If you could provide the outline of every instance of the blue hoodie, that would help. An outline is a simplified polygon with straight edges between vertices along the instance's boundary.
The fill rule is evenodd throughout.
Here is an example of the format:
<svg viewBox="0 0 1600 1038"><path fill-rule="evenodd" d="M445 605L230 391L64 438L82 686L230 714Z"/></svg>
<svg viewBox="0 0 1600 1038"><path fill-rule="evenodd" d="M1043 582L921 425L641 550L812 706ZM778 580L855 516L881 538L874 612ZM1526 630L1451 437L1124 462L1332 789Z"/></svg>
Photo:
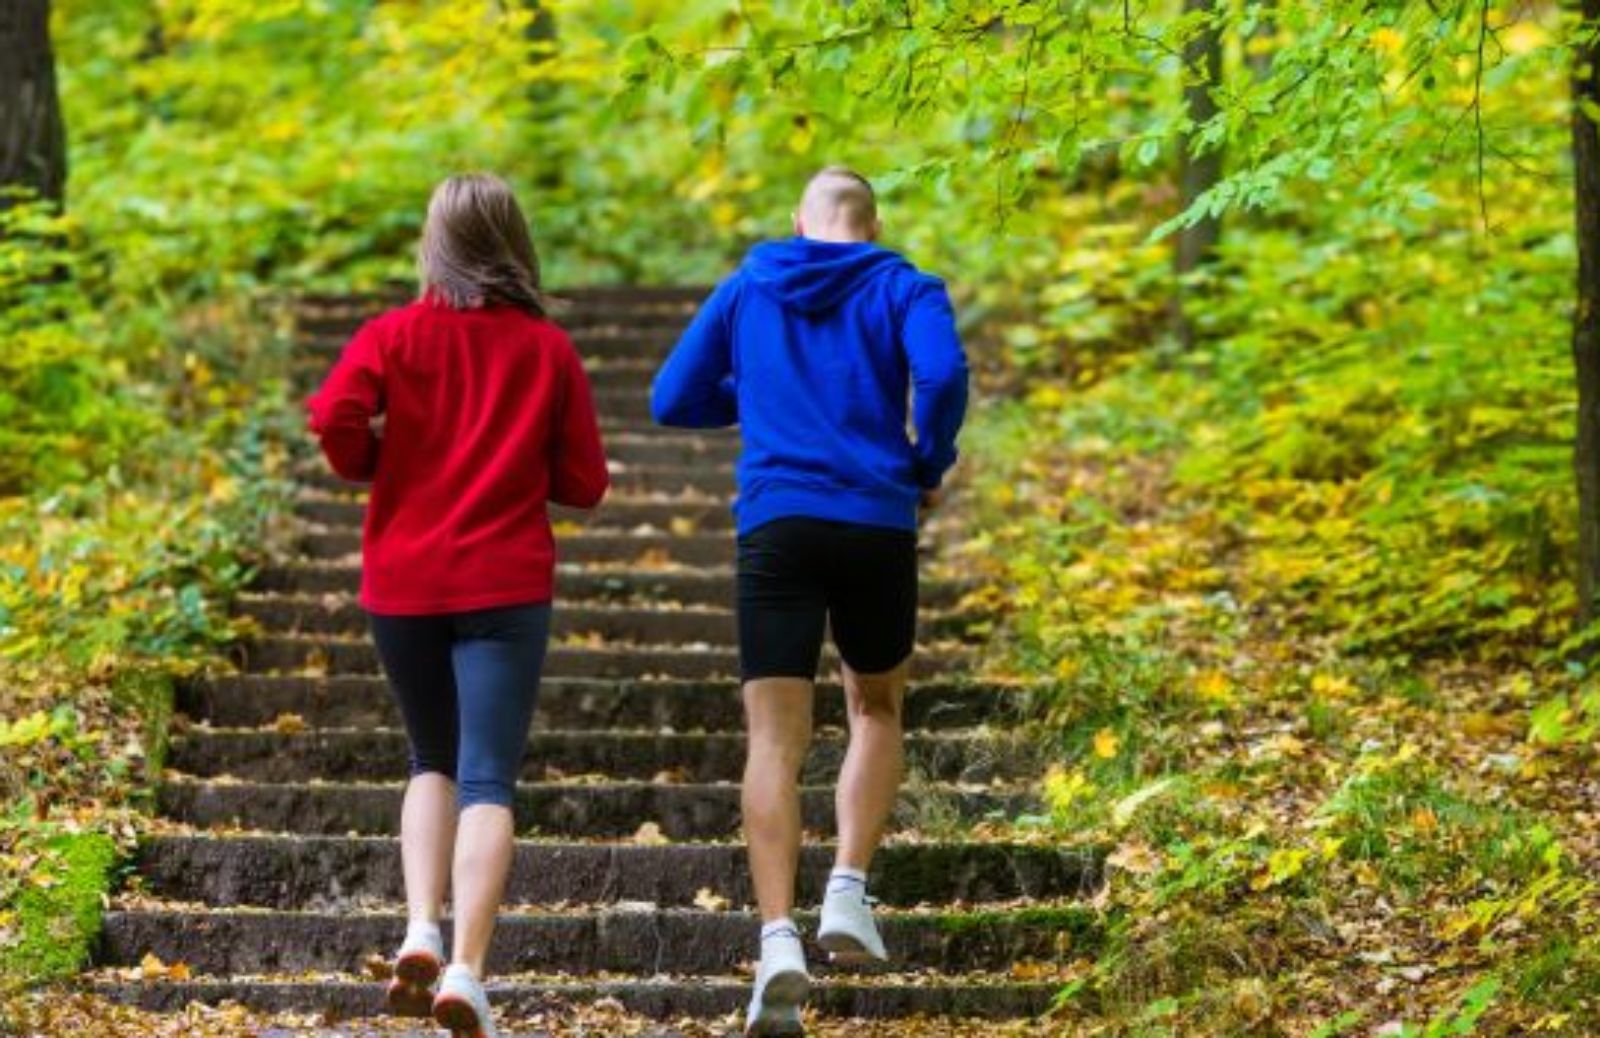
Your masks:
<svg viewBox="0 0 1600 1038"><path fill-rule="evenodd" d="M796 238L756 245L739 270L715 289L667 359L652 388L652 414L659 424L695 428L741 425L743 447L738 466L737 527L743 533L778 518L799 516L914 530L920 491L937 488L957 456L955 441L967 404L967 364L943 282L920 272L899 254L870 243L835 243ZM915 391L911 417L914 437L908 434L908 398Z"/></svg>

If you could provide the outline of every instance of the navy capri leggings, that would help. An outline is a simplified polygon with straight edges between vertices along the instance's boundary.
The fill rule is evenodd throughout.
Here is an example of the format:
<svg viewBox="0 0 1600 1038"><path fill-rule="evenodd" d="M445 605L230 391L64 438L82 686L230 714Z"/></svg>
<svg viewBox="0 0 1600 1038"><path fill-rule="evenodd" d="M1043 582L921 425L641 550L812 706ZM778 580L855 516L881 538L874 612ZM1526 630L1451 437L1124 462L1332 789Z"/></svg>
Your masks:
<svg viewBox="0 0 1600 1038"><path fill-rule="evenodd" d="M439 615L417 616L370 615L371 630L388 680L402 713L410 747L410 775L432 772L447 775L458 783L458 806L463 809L477 804L512 805L516 778L524 758L549 637L551 610L549 602Z"/></svg>

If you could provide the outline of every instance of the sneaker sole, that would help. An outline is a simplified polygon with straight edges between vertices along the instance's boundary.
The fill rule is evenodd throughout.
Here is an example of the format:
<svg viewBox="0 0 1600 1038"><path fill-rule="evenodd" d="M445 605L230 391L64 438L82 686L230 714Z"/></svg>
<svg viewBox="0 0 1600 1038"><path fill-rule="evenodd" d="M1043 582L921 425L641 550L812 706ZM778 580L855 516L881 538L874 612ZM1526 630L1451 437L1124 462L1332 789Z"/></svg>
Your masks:
<svg viewBox="0 0 1600 1038"><path fill-rule="evenodd" d="M746 1038L799 1038L806 1033L798 1012L810 994L810 978L803 972L789 971L774 975L763 990L762 1013L745 1029Z"/></svg>
<svg viewBox="0 0 1600 1038"><path fill-rule="evenodd" d="M450 1032L452 1038L486 1038L486 1033L476 1009L467 1001L456 996L442 995L432 1002L432 1015L435 1022Z"/></svg>
<svg viewBox="0 0 1600 1038"><path fill-rule="evenodd" d="M395 963L394 976L386 991L386 1005L392 1015L425 1018L431 1015L434 998L432 988L442 971L443 963L435 956L425 952L415 952L403 956Z"/></svg>
<svg viewBox="0 0 1600 1038"><path fill-rule="evenodd" d="M829 953L832 964L853 968L866 969L886 966L888 962L887 957L878 955L869 950L860 940L846 933L841 932L819 933L818 944Z"/></svg>

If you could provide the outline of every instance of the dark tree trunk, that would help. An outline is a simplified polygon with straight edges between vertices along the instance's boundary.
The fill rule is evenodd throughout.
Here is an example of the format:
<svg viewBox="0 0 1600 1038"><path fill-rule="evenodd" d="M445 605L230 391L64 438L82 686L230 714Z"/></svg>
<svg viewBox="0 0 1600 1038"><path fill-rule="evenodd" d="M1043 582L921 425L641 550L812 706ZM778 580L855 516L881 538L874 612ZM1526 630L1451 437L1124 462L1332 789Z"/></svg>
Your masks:
<svg viewBox="0 0 1600 1038"><path fill-rule="evenodd" d="M0 186L22 186L58 203L63 201L66 175L66 137L60 107L49 30L49 0L0 0ZM7 198L0 194L0 208L9 204Z"/></svg>
<svg viewBox="0 0 1600 1038"><path fill-rule="evenodd" d="M1205 14L1205 26L1187 42L1184 49L1185 79L1184 102L1193 127L1181 142L1179 178L1181 208L1186 209L1220 180L1223 172L1223 155L1220 146L1209 149L1204 155L1193 155L1195 132L1219 113L1214 91L1221 84L1223 72L1223 45L1220 20L1217 16L1217 0L1184 0L1184 14ZM1210 260L1221 234L1220 220L1209 217L1180 232L1176 241L1175 269L1179 279L1174 305L1174 330L1184 351L1194 347L1194 330L1184 302L1189 293L1188 276Z"/></svg>
<svg viewBox="0 0 1600 1038"><path fill-rule="evenodd" d="M1600 43L1591 34L1600 26L1600 0L1579 0L1584 21L1582 42L1575 48L1572 87L1572 141L1576 194L1576 222L1578 257L1577 298L1572 345L1577 377L1578 411L1574 461L1579 502L1577 588L1580 624L1586 626L1596 619L1596 594L1600 584L1600 130L1590 113L1600 106Z"/></svg>

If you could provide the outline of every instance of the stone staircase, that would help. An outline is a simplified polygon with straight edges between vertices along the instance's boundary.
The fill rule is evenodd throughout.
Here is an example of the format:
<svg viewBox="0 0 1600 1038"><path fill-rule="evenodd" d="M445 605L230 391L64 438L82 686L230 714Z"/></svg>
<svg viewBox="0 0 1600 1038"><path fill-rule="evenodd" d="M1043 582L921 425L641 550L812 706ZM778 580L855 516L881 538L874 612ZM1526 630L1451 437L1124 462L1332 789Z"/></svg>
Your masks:
<svg viewBox="0 0 1600 1038"><path fill-rule="evenodd" d="M610 999L643 1016L719 1018L743 1006L756 928L739 828L738 786L743 754L732 601L732 433L679 433L651 427L647 407L649 380L703 293L687 289L618 289L577 292L562 319L589 365L614 469L614 489L597 513L558 515L558 606L544 689L515 807L520 840L491 960L495 1004L511 1019L561 1004ZM231 1000L259 1009L358 1019L381 1011L381 991L363 964L394 949L405 927L396 830L405 764L404 740L353 597L359 570L360 488L333 479L306 445L299 470L298 553L268 568L236 607L259 627L238 672L195 679L180 691L179 709L191 722L176 735L159 795L160 825L141 847L135 876L107 916L93 986L107 996L159 1010ZM1098 930L1078 899L1098 882L1097 862L1079 852L979 835L974 823L1027 811L1039 762L1032 746L1014 732L1019 690L965 679L979 646L963 639L974 617L963 612L961 582L932 575L925 585L916 683L907 703L911 775L895 835L873 874L896 971L870 977L832 972L818 953L817 1011L832 1016L1013 1018L1043 1011L1059 988L1062 966L1093 952ZM832 778L844 750L842 697L828 660L818 693L819 736L802 795L807 828L824 841L832 826ZM296 387L308 391L377 300L322 298L303 305ZM803 858L801 905L818 902L831 851L813 843ZM142 976L136 968L147 955L187 968Z"/></svg>

